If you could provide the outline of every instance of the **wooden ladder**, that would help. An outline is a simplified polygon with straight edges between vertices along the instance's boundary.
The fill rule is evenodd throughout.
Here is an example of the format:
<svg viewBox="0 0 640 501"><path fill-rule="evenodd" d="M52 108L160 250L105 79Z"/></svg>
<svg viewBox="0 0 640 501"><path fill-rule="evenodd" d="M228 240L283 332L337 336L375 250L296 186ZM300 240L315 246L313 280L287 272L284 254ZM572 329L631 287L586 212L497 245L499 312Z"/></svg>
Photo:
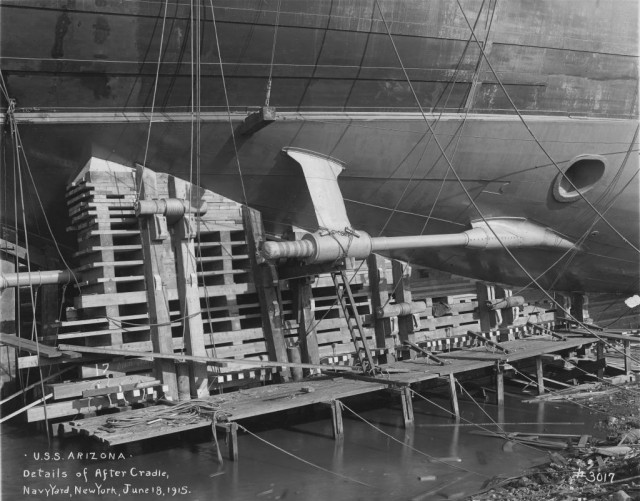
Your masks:
<svg viewBox="0 0 640 501"><path fill-rule="evenodd" d="M367 344L364 330L360 316L357 311L357 308L348 279L344 270L339 270L331 273L337 296L338 301L344 314L347 326L355 348L356 357L360 366L365 374L375 373L376 367L370 350Z"/></svg>

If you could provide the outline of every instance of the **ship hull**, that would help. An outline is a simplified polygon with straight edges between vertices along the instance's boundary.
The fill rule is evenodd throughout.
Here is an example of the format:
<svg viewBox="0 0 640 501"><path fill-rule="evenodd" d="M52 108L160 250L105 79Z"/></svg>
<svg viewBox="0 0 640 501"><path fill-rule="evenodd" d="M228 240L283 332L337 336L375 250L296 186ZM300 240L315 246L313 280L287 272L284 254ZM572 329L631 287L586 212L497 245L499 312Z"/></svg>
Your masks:
<svg viewBox="0 0 640 501"><path fill-rule="evenodd" d="M629 244L639 246L638 226L625 222L638 220L638 202L636 122L623 120L579 119L527 116L524 120L541 144L537 144L518 117L455 114L427 118L435 124L436 138L447 154L444 158L421 115L380 116L345 114L283 114L274 122L250 136L236 135L235 150L226 113L203 116L199 175L190 160L191 123L166 117L152 126L149 150L144 147L149 123L131 116L126 123L113 117L102 117L91 123L47 123L21 125L22 138L29 162L45 206L62 215L65 185L91 155L130 165L142 162L146 154L149 167L193 181L238 201L245 201L262 211L269 228L276 232L291 224L314 231L318 226L300 167L281 151L286 147L296 147L332 157L345 164L339 182L352 225L373 235L412 235L424 233L456 233L468 228L471 222L484 218L507 217L525 218L551 228L580 245L580 251L563 254L547 250L513 251L523 267L544 285L566 290L593 290L631 292L638 288L637 254ZM415 252L397 255L417 264L435 267L468 276L524 285L532 281L505 251L464 251L444 248L436 252ZM577 158L586 154L604 158L605 173L583 197L570 202L557 201L553 193L554 180ZM230 122L235 130L242 125L242 115ZM79 147L59 147L70 139ZM64 218L56 218L53 224L64 225ZM555 161L554 165L539 146ZM595 210L605 215L606 223Z"/></svg>
<svg viewBox="0 0 640 501"><path fill-rule="evenodd" d="M49 237L47 227L73 250L73 236L65 233L64 186L92 155L127 165L140 163L187 179L261 210L274 233L291 224L312 230L318 227L299 166L281 152L284 147L297 147L333 157L345 165L339 181L352 225L373 234L396 235L460 232L480 218L521 217L550 228L579 245L567 255L540 249L480 252L446 249L397 255L412 262L486 280L527 285L534 279L555 290L638 291L638 57L637 1L610 2L588 1L421 1L215 0L192 12L189 0L147 2L4 0L0 9L3 78L13 103L25 158L23 175L28 228ZM10 129L5 126L2 225L22 225L18 184L15 180ZM556 195L559 174L584 157L597 158L601 166L587 172L585 195L562 201ZM241 134L243 120L267 101L276 108L277 120L250 134Z"/></svg>

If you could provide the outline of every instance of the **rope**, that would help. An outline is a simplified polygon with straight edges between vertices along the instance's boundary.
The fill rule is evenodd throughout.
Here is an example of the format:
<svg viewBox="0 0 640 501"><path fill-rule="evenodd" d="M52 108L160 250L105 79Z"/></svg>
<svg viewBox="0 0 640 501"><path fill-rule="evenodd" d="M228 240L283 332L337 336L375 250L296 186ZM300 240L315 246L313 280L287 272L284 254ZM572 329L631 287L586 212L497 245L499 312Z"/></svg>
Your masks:
<svg viewBox="0 0 640 501"><path fill-rule="evenodd" d="M204 399L194 399L167 406L161 406L151 407L142 412L134 416L130 416L107 418L105 427L113 429L124 429L142 425L149 425L159 420L163 420L171 426L175 426L193 424L201 421L204 416L209 416L218 418L221 414L224 418L230 416L226 411L222 410L220 406Z"/></svg>
<svg viewBox="0 0 640 501"><path fill-rule="evenodd" d="M274 28L274 33L272 47L270 65L269 74L266 93L265 102L265 107L269 106L272 84L272 78L274 63L276 45L278 30L281 4L281 0L278 0L276 18Z"/></svg>
<svg viewBox="0 0 640 501"><path fill-rule="evenodd" d="M219 40L217 26L213 4L213 0L209 0L211 9L216 45L218 55L219 65L222 82L230 130L233 145L235 154L235 158L245 206L248 206L248 201L241 167L238 152L234 129L232 123L230 106L226 83Z"/></svg>
<svg viewBox="0 0 640 501"><path fill-rule="evenodd" d="M366 487L373 488L373 486L371 485L352 478L322 467L291 453L264 439L253 433L243 426L238 423L238 427L250 435L264 443L287 455L292 457L304 463L320 470L348 481L356 483L362 485Z"/></svg>
<svg viewBox="0 0 640 501"><path fill-rule="evenodd" d="M149 146L154 113L157 90L159 78L159 74L162 58L162 46L163 46L165 30L168 5L169 1L165 0L160 43L158 51L158 55L152 100L146 141L142 169L143 174L146 167L148 151ZM142 185L142 182L137 193L136 198L139 198Z"/></svg>
<svg viewBox="0 0 640 501"><path fill-rule="evenodd" d="M455 469L480 476L486 477L486 475L461 467L449 463L427 454L405 443L391 435L385 432L358 414L341 401L339 401L341 407L346 409L359 419L367 424L379 432L413 451L418 453L426 457L431 461L436 463L440 463Z"/></svg>
<svg viewBox="0 0 640 501"><path fill-rule="evenodd" d="M636 247L623 236L597 209L572 182L570 178L566 175L547 151L535 135L516 106L490 62L486 54L482 45L476 36L474 28L470 24L465 12L459 0L456 0L458 6L480 50L496 81L505 95L511 106L516 113L529 134L539 147L544 154L568 183L600 218L612 230L626 243L640 254L640 250Z"/></svg>

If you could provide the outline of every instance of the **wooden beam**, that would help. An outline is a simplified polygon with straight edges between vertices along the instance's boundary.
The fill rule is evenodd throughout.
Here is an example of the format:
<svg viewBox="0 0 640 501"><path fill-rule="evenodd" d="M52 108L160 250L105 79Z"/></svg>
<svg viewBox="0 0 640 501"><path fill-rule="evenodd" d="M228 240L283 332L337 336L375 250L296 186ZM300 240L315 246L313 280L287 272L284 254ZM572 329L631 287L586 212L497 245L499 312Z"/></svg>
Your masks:
<svg viewBox="0 0 640 501"><path fill-rule="evenodd" d="M486 301L495 299L495 290L494 286L483 282L476 282L476 289L478 305L478 314L480 326L480 330L483 332L487 332L497 327L496 314L486 307Z"/></svg>
<svg viewBox="0 0 640 501"><path fill-rule="evenodd" d="M27 339L21 338L11 334L0 333L0 343L12 346L22 351L27 351L31 353L39 353L40 356L44 358L55 358L65 356L68 358L80 358L79 354L73 351L61 351L54 347L46 345Z"/></svg>
<svg viewBox="0 0 640 501"><path fill-rule="evenodd" d="M305 369L317 369L325 371L356 372L360 369L356 367L338 365L312 364L264 361L243 359L230 359L199 356L194 356L179 354L168 354L153 352L144 352L133 350L127 350L111 348L87 347L68 345L62 344L57 348L62 349L73 348L82 353L90 353L108 355L118 355L134 357L141 357L160 358L179 361L193 361L207 363L205 364L221 367L226 367L230 365L248 365L254 367L299 367Z"/></svg>
<svg viewBox="0 0 640 501"><path fill-rule="evenodd" d="M26 411L29 412L32 408L41 403L51 398L53 394L48 394L41 398L6 416L3 416L0 420L0 424L5 422L13 417ZM50 414L47 418L51 418Z"/></svg>
<svg viewBox="0 0 640 501"><path fill-rule="evenodd" d="M194 218L186 215L173 225L172 240L175 253L177 286L184 334L186 354L196 356L206 356L206 351L204 341L204 333L198 283L194 238L197 230ZM189 364L189 373L191 392L192 397L199 398L209 395L207 369L205 364L194 362ZM173 198L186 199L192 196L192 190L187 187L187 183L172 177L169 183L169 195ZM200 206L201 202L192 200L194 206Z"/></svg>
<svg viewBox="0 0 640 501"><path fill-rule="evenodd" d="M372 253L367 259L368 273L369 278L372 309L375 317L374 326L377 348L382 348L387 350L386 363L391 363L395 361L395 343L393 337L393 331L391 318L378 318L376 314L379 308L386 304L389 298L388 290L388 286L385 273L386 259L381 256Z"/></svg>
<svg viewBox="0 0 640 501"><path fill-rule="evenodd" d="M297 314L298 326L298 336L301 352L301 359L303 363L319 364L320 360L319 350L316 327L316 323L312 299L312 293L309 276L297 279L291 280L290 284L293 300L293 311Z"/></svg>
<svg viewBox="0 0 640 501"><path fill-rule="evenodd" d="M258 253L258 246L264 239L264 231L260 212L243 205L243 218L248 250L253 276L261 307L262 321L265 338L270 359L280 362L285 362L287 358L286 346L284 336L284 322L282 316L282 302L278 285L278 277L275 268L262 260ZM281 380L286 381L290 379L290 372L286 370L279 375Z"/></svg>
<svg viewBox="0 0 640 501"><path fill-rule="evenodd" d="M394 285L393 289L395 292L395 299L397 303L412 303L412 297L410 283L411 267L406 263L396 260L392 260L392 270ZM400 342L408 341L412 343L416 342L415 328L413 315L398 316L398 329ZM410 358L416 358L416 354L410 351Z"/></svg>
<svg viewBox="0 0 640 501"><path fill-rule="evenodd" d="M606 360L604 350L604 343L600 341L596 343L596 350L597 372L597 377L601 380L604 376L604 372L606 365Z"/></svg>
<svg viewBox="0 0 640 501"><path fill-rule="evenodd" d="M167 267L175 268L172 251L168 237L166 217L158 215L138 218L144 259L144 270L151 337L154 352L169 354L173 354L173 348L169 301L167 294ZM154 358L154 376L168 386L167 394L176 400L178 397L178 385L175 365L172 360L160 358ZM149 169L138 166L136 170L136 177L141 199L153 199L158 197L156 174Z"/></svg>

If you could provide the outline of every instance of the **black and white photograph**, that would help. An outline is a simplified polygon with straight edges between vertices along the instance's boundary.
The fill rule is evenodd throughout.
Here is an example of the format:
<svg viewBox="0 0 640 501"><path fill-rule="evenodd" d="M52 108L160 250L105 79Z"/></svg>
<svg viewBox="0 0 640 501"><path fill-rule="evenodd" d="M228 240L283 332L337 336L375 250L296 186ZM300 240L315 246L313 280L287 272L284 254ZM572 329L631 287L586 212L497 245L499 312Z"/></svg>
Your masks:
<svg viewBox="0 0 640 501"><path fill-rule="evenodd" d="M118 500L281 501L640 501L640 282L639 59L640 3L636 0L0 0L0 501Z"/></svg>

